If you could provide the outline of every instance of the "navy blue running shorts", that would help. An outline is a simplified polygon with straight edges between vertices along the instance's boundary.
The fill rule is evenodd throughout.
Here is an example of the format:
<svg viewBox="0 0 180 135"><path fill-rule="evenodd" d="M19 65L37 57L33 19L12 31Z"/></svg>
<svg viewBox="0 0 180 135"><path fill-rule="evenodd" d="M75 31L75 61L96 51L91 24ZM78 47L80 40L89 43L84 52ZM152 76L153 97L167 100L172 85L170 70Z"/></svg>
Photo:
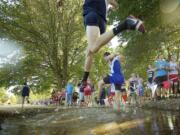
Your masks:
<svg viewBox="0 0 180 135"><path fill-rule="evenodd" d="M85 27L88 26L98 26L100 30L100 34L101 34L105 33L106 27L106 21L94 11L92 11L90 12L84 16L84 23Z"/></svg>
<svg viewBox="0 0 180 135"><path fill-rule="evenodd" d="M115 82L114 87L115 85L115 90L123 92L125 92L125 90L122 86L121 84L116 84ZM107 84L111 84L110 79L110 77L112 76L108 75L104 78L103 79L104 83Z"/></svg>

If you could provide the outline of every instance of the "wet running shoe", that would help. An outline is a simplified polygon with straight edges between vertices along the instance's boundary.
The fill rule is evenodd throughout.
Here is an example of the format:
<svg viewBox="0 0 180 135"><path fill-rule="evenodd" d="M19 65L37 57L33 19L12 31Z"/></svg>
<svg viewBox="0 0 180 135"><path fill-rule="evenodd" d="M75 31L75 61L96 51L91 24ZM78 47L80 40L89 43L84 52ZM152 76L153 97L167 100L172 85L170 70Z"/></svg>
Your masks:
<svg viewBox="0 0 180 135"><path fill-rule="evenodd" d="M127 29L132 30L136 30L142 33L145 33L145 28L143 22L139 19L138 19L133 16L128 16L125 21L126 23Z"/></svg>

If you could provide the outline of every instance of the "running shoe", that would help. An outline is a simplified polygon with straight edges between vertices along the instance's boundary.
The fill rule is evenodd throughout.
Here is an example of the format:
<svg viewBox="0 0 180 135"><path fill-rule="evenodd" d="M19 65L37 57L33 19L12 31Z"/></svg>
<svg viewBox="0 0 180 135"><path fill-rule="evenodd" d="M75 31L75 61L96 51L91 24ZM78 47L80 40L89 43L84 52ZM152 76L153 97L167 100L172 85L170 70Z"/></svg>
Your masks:
<svg viewBox="0 0 180 135"><path fill-rule="evenodd" d="M127 26L127 29L132 30L136 30L142 33L145 33L145 27L143 23L140 19L135 18L135 17L131 15L127 17L125 21Z"/></svg>

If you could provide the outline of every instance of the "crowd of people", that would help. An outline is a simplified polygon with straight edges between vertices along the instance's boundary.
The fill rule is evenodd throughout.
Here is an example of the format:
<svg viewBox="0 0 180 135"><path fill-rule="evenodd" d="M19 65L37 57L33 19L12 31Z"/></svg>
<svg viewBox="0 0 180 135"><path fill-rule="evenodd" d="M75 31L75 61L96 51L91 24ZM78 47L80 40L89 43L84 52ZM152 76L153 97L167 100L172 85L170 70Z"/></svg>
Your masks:
<svg viewBox="0 0 180 135"><path fill-rule="evenodd" d="M162 55L159 55L152 65L149 65L147 69L147 79L142 79L138 74L132 73L129 79L125 80L123 76L122 78L123 73L118 71L121 71L120 60L123 61L123 58L118 55L112 55L109 53L105 53L104 57L106 61L110 64L111 74L99 81L97 93L95 90L94 86L89 78L85 86L79 83L76 89L76 84L71 82L67 83L66 87L61 90L53 90L51 94L51 98L50 99L49 104L64 105L70 106L77 105L82 106L86 106L86 107L95 105L108 106L114 106L115 103L118 106L124 106L128 103L129 104L138 104L141 106L145 99L150 99L154 101L174 97L178 97L180 94L180 81L178 76L179 74L179 68L177 63L173 57L168 61L164 59ZM29 89L26 83L23 88L22 94L23 98L23 105L26 98L28 103ZM120 79L115 84L113 79Z"/></svg>
<svg viewBox="0 0 180 135"><path fill-rule="evenodd" d="M178 71L180 70L176 61L174 57L173 57L168 61L164 59L162 55L159 55L152 65L149 65L147 69L147 79L142 79L138 74L132 73L130 78L125 82L125 88L120 88L124 90L122 91L121 89L122 95L122 97L118 99L123 99L124 102L131 104L138 104L141 106L142 104L146 99L154 101L171 98L175 98L180 96L180 84L179 73ZM115 95L115 89L117 89L118 88L113 88L111 84L111 87L105 87L100 90L99 103L102 105L112 105L112 101L116 99L114 97Z"/></svg>
<svg viewBox="0 0 180 135"><path fill-rule="evenodd" d="M154 100L158 100L167 98L172 97L178 97L179 95L179 87L180 83L179 74L179 70L180 70L178 65L174 57L172 56L169 61L164 58L163 55L159 55L153 65L149 65L147 72L148 76L148 85L149 87L152 91L152 97Z"/></svg>
<svg viewBox="0 0 180 135"><path fill-rule="evenodd" d="M114 106L114 104L118 106L125 106L125 104L138 104L141 106L145 99L150 99L154 101L171 97L177 97L180 92L179 86L180 83L178 75L180 73L178 72L179 68L178 65L172 56L169 62L165 60L162 55L159 55L153 64L148 66L147 71L147 79L142 79L138 74L132 73L129 79L125 81L122 71L121 73L120 58L123 62L123 58L118 55L112 55L109 53L105 53L104 56L105 60L110 64L111 74L99 81L98 88L98 94L94 95L93 93L95 92L94 87L89 79L88 80L86 85L78 84L78 91L74 92L74 87L72 84L68 83L66 88L61 93L59 97L60 101L64 99L68 105L92 106L94 102L98 105L107 106ZM117 82L114 83L115 78Z"/></svg>
<svg viewBox="0 0 180 135"><path fill-rule="evenodd" d="M92 98L92 94L94 90L94 88L89 79L87 86L83 88L80 87L80 84L76 85L78 86L78 89L76 89L75 85L71 82L68 83L66 87L67 88L62 89L61 91L57 91L53 90L51 96L52 103L56 104L57 105L63 105L63 104L67 106L77 106L75 105L84 106L92 106L93 99Z"/></svg>

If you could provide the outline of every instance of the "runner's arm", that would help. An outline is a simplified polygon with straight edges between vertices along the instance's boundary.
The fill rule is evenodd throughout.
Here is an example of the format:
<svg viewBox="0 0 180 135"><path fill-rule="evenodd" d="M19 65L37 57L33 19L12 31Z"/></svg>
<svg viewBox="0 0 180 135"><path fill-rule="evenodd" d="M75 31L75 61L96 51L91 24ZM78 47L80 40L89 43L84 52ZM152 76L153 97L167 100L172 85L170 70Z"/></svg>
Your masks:
<svg viewBox="0 0 180 135"><path fill-rule="evenodd" d="M118 4L116 0L108 0L109 4L112 5L112 9L117 9L118 8Z"/></svg>

